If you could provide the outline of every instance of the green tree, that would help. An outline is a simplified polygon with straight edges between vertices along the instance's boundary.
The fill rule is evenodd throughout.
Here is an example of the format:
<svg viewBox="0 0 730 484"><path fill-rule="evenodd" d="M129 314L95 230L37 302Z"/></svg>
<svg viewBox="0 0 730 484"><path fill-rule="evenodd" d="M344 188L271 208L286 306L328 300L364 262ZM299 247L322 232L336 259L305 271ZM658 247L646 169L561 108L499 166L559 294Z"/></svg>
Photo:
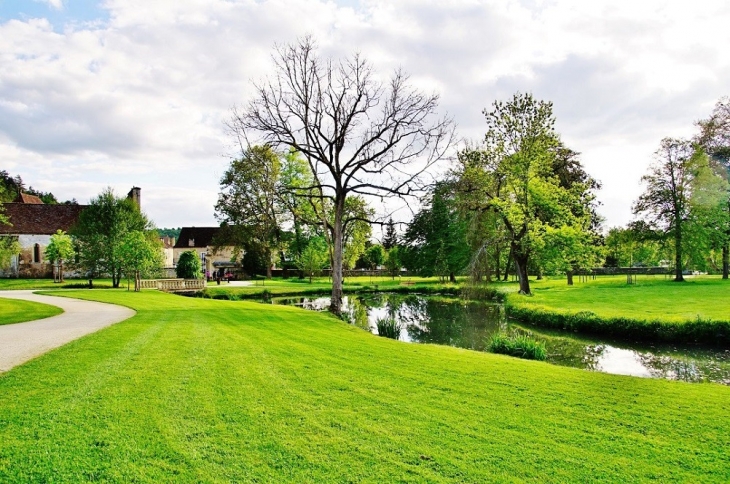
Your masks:
<svg viewBox="0 0 730 484"><path fill-rule="evenodd" d="M540 239L541 245L537 252L542 260L543 266L552 272L565 272L568 285L573 285L573 274L578 269L589 269L598 265L603 253L601 247L597 245L591 233L578 226L572 225L564 225L556 228L548 226Z"/></svg>
<svg viewBox="0 0 730 484"><path fill-rule="evenodd" d="M311 284L314 274L320 271L326 265L328 258L328 253L325 241L320 237L311 238L307 245L302 251L300 255L295 259L295 263L298 269L309 276L309 281Z"/></svg>
<svg viewBox="0 0 730 484"><path fill-rule="evenodd" d="M508 238L510 251L519 279L521 294L529 294L528 265L547 227L558 228L564 226L584 226L584 214L592 199L585 196L589 182L568 177L560 179L560 157L570 160L563 167L576 166L577 160L565 156L564 149L554 128L555 121L551 103L536 100L529 94L518 94L507 102L495 101L493 109L484 111L488 127L483 146L479 149L466 149L459 154L459 188L461 202L466 210L491 211L497 214Z"/></svg>
<svg viewBox="0 0 730 484"><path fill-rule="evenodd" d="M363 197L355 196L347 199L345 212L346 216L346 222L343 226L343 242L344 246L343 257L343 267L347 269L352 269L357 261L365 251L366 245L372 234L372 229L369 222L374 216L374 210L368 207L367 203Z"/></svg>
<svg viewBox="0 0 730 484"><path fill-rule="evenodd" d="M710 117L697 122L700 131L695 140L711 158L713 162L722 168L722 177L726 180L730 179L730 98L724 97L717 102ZM722 258L722 277L727 280L730 276L730 197L726 197L719 205L714 214L716 231L713 235L715 243L721 244Z"/></svg>
<svg viewBox="0 0 730 484"><path fill-rule="evenodd" d="M138 231L132 231L125 234L120 247L120 256L122 260L123 271L128 278L133 277L135 282L134 291L139 292L141 288L141 275L151 275L157 273L163 267L162 252L162 246L157 231L150 231L146 232Z"/></svg>
<svg viewBox="0 0 730 484"><path fill-rule="evenodd" d="M313 179L310 196L323 208L327 207L331 212L332 279L331 310L337 314L341 312L347 199L354 196L409 196L418 187L421 176L428 168L441 159L450 147L453 131L450 119L435 119L438 97L421 93L408 84L408 76L398 71L385 83L380 81L370 65L358 54L343 60L323 59L317 55L313 40L307 37L294 44L277 48L274 58L276 70L274 77L257 86L255 98L241 111L234 110L230 127L242 146L250 139L258 139L277 149L295 149L307 160Z"/></svg>
<svg viewBox="0 0 730 484"><path fill-rule="evenodd" d="M689 221L691 189L696 160L694 149L689 141L664 137L659 149L655 154L655 162L649 167L649 173L642 177L642 182L646 185L646 189L633 206L634 214L641 217L651 226L662 230L673 239L675 260L675 281L679 282L684 281L683 272L684 265L683 256L685 230Z"/></svg>
<svg viewBox="0 0 730 484"><path fill-rule="evenodd" d="M274 263L274 256L280 240L282 220L286 212L279 197L279 181L281 166L279 155L267 146L253 146L243 151L242 157L232 161L220 181L221 191L215 208L216 216L221 223L230 226L246 227L245 235L259 247L267 259L266 278L271 278L271 268Z"/></svg>
<svg viewBox="0 0 730 484"><path fill-rule="evenodd" d="M468 264L470 255L470 248L467 241L466 230L466 223L459 215L450 184L440 183L436 187L428 201L428 205L414 216L403 237L404 244L407 248L401 256L407 268L415 271L420 275L428 277L436 274L443 277L448 277L451 281L455 281L455 275L463 271Z"/></svg>
<svg viewBox="0 0 730 484"><path fill-rule="evenodd" d="M63 274L64 268L64 262L71 260L75 256L75 251L71 237L61 230L57 230L56 234L50 236L50 242L45 251L46 258L53 263L58 263L59 277L60 282L64 282L64 278Z"/></svg>
<svg viewBox="0 0 730 484"><path fill-rule="evenodd" d="M374 244L369 247L366 251L364 257L367 264L370 269L374 270L385 263L386 256L386 252L383 246L378 244Z"/></svg>
<svg viewBox="0 0 730 484"><path fill-rule="evenodd" d="M122 276L123 260L120 253L121 244L127 233L134 231L140 231L144 232L155 229L153 224L131 199L116 196L111 188L108 188L92 200L86 209L81 212L77 225L72 229L71 234L76 240L79 248L80 264L93 274L107 274L111 276L113 287L118 288Z"/></svg>
<svg viewBox="0 0 730 484"><path fill-rule="evenodd" d="M21 247L16 237L8 236L0 237L0 268L7 270L10 268L12 257L17 256L21 251Z"/></svg>
<svg viewBox="0 0 730 484"><path fill-rule="evenodd" d="M201 262L195 251L189 250L191 251L186 251L181 254L176 267L176 274L178 278L189 279L197 279L201 277Z"/></svg>
<svg viewBox="0 0 730 484"><path fill-rule="evenodd" d="M393 279L394 279L396 275L399 275L402 265L399 246L393 246L387 253L385 264L387 268Z"/></svg>
<svg viewBox="0 0 730 484"><path fill-rule="evenodd" d="M383 236L382 245L385 250L389 250L394 247L398 244L398 237L393 219L390 217L386 225L385 235Z"/></svg>

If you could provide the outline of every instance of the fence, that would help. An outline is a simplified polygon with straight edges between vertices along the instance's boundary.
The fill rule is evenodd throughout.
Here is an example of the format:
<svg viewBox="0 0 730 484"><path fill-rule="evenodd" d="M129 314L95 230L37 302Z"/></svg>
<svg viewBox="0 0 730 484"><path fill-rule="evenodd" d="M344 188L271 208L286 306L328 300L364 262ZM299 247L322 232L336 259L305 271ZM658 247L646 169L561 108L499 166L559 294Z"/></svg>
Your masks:
<svg viewBox="0 0 730 484"><path fill-rule="evenodd" d="M154 279L152 280L140 280L142 290L143 289L157 289L163 291L176 291L197 290L201 290L205 288L205 279Z"/></svg>

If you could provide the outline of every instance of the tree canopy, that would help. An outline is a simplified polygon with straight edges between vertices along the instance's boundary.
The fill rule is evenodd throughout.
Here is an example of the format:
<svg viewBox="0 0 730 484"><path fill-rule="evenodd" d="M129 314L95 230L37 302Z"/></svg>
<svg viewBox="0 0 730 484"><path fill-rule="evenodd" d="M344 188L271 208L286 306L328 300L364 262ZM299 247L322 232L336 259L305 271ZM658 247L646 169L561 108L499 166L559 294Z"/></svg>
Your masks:
<svg viewBox="0 0 730 484"><path fill-rule="evenodd" d="M111 188L107 188L99 195L91 200L87 208L81 212L77 225L72 229L71 233L77 241L79 248L80 264L92 274L108 274L112 279L113 287L119 287L124 265L124 259L120 249L125 238L129 232L135 231L146 232L154 229L153 225L133 201L125 197L117 197Z"/></svg>

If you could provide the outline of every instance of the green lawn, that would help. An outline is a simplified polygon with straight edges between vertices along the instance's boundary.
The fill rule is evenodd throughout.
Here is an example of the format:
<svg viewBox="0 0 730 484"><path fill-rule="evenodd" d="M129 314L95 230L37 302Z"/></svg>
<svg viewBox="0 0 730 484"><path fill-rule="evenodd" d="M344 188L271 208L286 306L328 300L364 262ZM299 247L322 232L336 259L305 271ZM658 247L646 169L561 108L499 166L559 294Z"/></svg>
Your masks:
<svg viewBox="0 0 730 484"><path fill-rule="evenodd" d="M250 286L234 286L224 283L218 285L214 282L208 282L206 293L213 297L221 295L233 295L245 297L260 295L265 291L272 295L319 294L326 294L331 292L331 281L327 278L315 278L311 284L308 279L299 279L295 278L285 279L276 278L271 280L253 280ZM368 291L457 291L461 284L442 283L437 277L426 278L418 277L375 277L362 276L346 278L342 289L347 292Z"/></svg>
<svg viewBox="0 0 730 484"><path fill-rule="evenodd" d="M0 281L0 290L20 290L43 289L66 289L83 288L88 287L88 279L67 279L62 283L56 283L51 279L25 279L21 278L17 279L3 278ZM111 279L94 279L94 288L112 288L112 283ZM123 284L126 288L126 280L122 280Z"/></svg>
<svg viewBox="0 0 730 484"><path fill-rule="evenodd" d="M4 298L0 298L0 325L10 324L34 320L54 316L63 312L60 308L35 302Z"/></svg>
<svg viewBox="0 0 730 484"><path fill-rule="evenodd" d="M646 320L660 319L665 321L682 322L698 318L720 320L730 320L730 281L724 281L717 276L705 276L689 278L683 283L677 283L660 276L639 276L637 283L632 285L626 284L626 276L601 276L596 280L585 283L576 281L574 286L567 286L565 280L531 281L534 297L524 298L517 295L510 296L511 300L520 300L525 304L540 306L557 311L571 312L590 311L601 317L629 317Z"/></svg>
<svg viewBox="0 0 730 484"><path fill-rule="evenodd" d="M101 291L76 291L67 295L127 305L139 311L134 318L78 340L0 376L0 482L599 482L730 482L730 388L719 385L671 382L600 374L448 347L407 344L380 338L321 313L255 303L186 298L154 292Z"/></svg>

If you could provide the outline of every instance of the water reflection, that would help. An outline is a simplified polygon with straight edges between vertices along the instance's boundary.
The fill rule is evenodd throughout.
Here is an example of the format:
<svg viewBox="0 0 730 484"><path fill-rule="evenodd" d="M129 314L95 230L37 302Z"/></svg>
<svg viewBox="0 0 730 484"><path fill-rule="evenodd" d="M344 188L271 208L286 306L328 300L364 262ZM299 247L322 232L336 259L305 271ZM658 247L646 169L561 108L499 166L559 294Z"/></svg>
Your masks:
<svg viewBox="0 0 730 484"><path fill-rule="evenodd" d="M506 321L500 305L465 301L437 296L407 295L381 293L345 297L343 303L343 317L352 324L377 334L376 322L378 318L392 317L404 327L399 339L406 342L441 344L482 351L489 337L498 330L524 331L545 342L550 363L602 372L643 377L674 379L692 382L717 382L730 385L730 351L709 349L704 347L648 346L630 345L612 341L581 338L572 333L556 331L539 331ZM323 311L329 307L329 298L274 298L274 304L296 305L311 310Z"/></svg>

